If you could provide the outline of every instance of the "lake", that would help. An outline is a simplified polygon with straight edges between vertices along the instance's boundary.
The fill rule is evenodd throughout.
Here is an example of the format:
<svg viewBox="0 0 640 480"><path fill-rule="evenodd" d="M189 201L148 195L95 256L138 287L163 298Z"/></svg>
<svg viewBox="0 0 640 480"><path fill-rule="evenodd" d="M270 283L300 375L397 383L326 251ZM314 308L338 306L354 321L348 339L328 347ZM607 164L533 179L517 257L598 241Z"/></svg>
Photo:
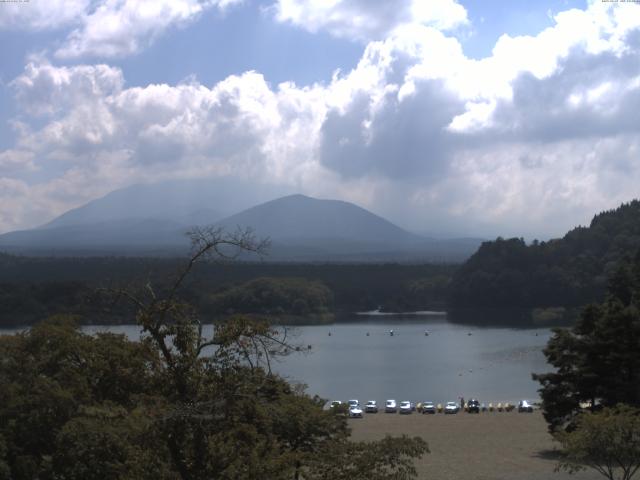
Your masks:
<svg viewBox="0 0 640 480"><path fill-rule="evenodd" d="M482 402L516 402L520 399L537 399L538 383L531 379L531 372L542 373L551 369L541 351L551 334L549 329L518 329L498 327L474 327L448 323L445 315L399 316L360 316L344 323L316 326L289 327L295 334L295 343L303 346L312 345L311 352L295 353L276 362L273 368L291 381L303 382L308 385L308 392L329 399L376 399L380 403L389 398L400 400L445 402L462 396L466 399L476 397ZM118 326L88 326L82 328L89 333L103 330L124 333L131 339L139 338L139 327L132 325Z"/></svg>

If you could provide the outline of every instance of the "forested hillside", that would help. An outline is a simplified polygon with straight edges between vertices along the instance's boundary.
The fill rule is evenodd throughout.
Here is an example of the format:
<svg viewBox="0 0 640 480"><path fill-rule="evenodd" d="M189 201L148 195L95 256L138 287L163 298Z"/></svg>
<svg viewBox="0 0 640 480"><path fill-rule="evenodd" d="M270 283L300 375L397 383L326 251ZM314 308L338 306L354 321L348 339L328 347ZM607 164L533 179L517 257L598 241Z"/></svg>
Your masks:
<svg viewBox="0 0 640 480"><path fill-rule="evenodd" d="M333 294L329 288L321 282L300 278L282 278L260 277L246 283L231 287L215 294L205 297L202 302L204 311L214 315L251 314L261 316L275 316L279 318L284 317L287 323L307 323L311 321L320 322L329 322L334 321Z"/></svg>
<svg viewBox="0 0 640 480"><path fill-rule="evenodd" d="M632 257L640 247L640 201L635 200L612 210L603 212L595 216L588 227L578 227L568 232L563 238L542 242L535 241L528 246L523 239L501 239L483 243L477 252L455 273L450 288L450 306L456 308L479 307L521 307L528 308L557 306L574 307L601 300L604 294L607 280L622 259Z"/></svg>
<svg viewBox="0 0 640 480"><path fill-rule="evenodd" d="M212 317L231 312L256 313L266 315L315 315L338 314L378 308L396 311L430 309L445 310L447 285L456 266L450 265L259 263L224 262L199 264L194 270L190 279L184 284L182 294L201 312ZM128 321L130 312L104 301L99 293L101 289L113 287L140 288L151 280L159 288L166 287L167 279L173 278L183 260L178 258L120 258L116 257L64 258L25 257L0 254L0 326L32 324L51 315L66 313L78 315L83 323L119 323Z"/></svg>

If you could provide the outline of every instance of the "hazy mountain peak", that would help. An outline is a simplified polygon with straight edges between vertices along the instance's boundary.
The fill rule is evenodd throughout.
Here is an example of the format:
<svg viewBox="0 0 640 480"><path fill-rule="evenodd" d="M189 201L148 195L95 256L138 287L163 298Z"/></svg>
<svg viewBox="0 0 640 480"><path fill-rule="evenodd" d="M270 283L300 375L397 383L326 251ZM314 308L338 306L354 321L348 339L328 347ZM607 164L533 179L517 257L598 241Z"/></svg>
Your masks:
<svg viewBox="0 0 640 480"><path fill-rule="evenodd" d="M102 197L93 200L77 208L72 209L46 224L42 228L76 225L86 225L108 221L117 221L135 219L151 219L171 221L186 225L201 224L209 224L282 193L282 189L277 189L268 185L259 185L235 178L220 177L211 179L185 179L171 180L150 184L137 184L113 191Z"/></svg>
<svg viewBox="0 0 640 480"><path fill-rule="evenodd" d="M319 199L299 194L294 194L269 201L222 220L220 224L229 227L238 226L251 227L260 235L283 239L303 239L307 238L322 239L331 238L377 244L392 244L397 245L420 240L418 236L408 232L388 221L352 203L336 200Z"/></svg>

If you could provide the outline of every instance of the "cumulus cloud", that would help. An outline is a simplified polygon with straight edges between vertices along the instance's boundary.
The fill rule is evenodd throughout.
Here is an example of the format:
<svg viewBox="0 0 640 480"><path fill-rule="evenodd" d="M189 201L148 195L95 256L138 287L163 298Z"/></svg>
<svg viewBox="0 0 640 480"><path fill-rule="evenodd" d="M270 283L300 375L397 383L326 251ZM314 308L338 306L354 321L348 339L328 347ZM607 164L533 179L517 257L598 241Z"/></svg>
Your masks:
<svg viewBox="0 0 640 480"><path fill-rule="evenodd" d="M634 120L640 104L640 5L625 4L615 7L597 2L585 9L558 13L555 25L534 36L500 37L491 56L481 60L467 59L458 41L434 27L414 22L394 26L384 39L368 43L357 66L344 74L336 73L329 83L301 87L289 82L271 86L259 72L245 72L207 87L194 80L176 85L161 84L127 88L121 70L107 65L55 66L42 59L32 61L11 84L25 114L16 120L17 140L13 149L0 153L0 176L26 204L0 223L0 230L62 211L118 187L143 180L233 175L259 182L282 183L308 194L352 200L419 231L444 230L461 234L556 235L575 225L576 218L588 221L595 212L636 196L640 172L640 128ZM26 184L16 170L21 164L38 171L38 184Z"/></svg>
<svg viewBox="0 0 640 480"><path fill-rule="evenodd" d="M205 11L214 8L222 11L234 4L240 3L244 0L102 0L98 1L84 0L48 0L27 2L6 2L0 9L0 29L11 30L50 30L71 29L63 43L55 52L56 57L67 60L87 56L108 58L121 57L137 53L170 28L183 26L195 20Z"/></svg>
<svg viewBox="0 0 640 480"><path fill-rule="evenodd" d="M0 30L30 30L34 31L49 30L55 30L77 24L91 5L91 0L49 0L34 2L3 2L0 9Z"/></svg>
<svg viewBox="0 0 640 480"><path fill-rule="evenodd" d="M28 63L23 74L9 84L15 89L17 100L22 110L34 116L49 115L70 110L88 100L97 99L102 99L122 89L124 82L122 73L119 69L104 65L83 65L71 67L55 67L44 60L36 60Z"/></svg>
<svg viewBox="0 0 640 480"><path fill-rule="evenodd" d="M136 53L170 27L183 25L195 19L204 11L215 6L222 9L240 0L146 0L142 1L132 0L107 0L91 11L84 14L80 26L71 32L61 48L56 51L56 56L60 58L75 58L84 56L119 57Z"/></svg>
<svg viewBox="0 0 640 480"><path fill-rule="evenodd" d="M427 2L419 0L403 0L390 2L383 0L339 0L329 1L319 0L315 1L301 0L278 0L274 7L277 19L282 22L287 22L315 33L324 30L335 36L362 41L374 40L384 38L397 27L407 24L419 24L431 26L441 30L450 30L468 23L467 13L464 7L455 0L431 0Z"/></svg>

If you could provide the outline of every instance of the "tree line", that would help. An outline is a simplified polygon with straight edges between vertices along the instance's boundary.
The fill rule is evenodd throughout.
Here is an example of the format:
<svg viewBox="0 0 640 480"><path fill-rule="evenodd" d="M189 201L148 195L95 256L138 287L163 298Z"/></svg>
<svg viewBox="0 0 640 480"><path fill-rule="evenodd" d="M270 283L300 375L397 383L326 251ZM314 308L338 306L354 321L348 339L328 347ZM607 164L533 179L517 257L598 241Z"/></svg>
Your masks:
<svg viewBox="0 0 640 480"><path fill-rule="evenodd" d="M566 234L563 238L542 242L534 241L529 245L521 238L502 239L483 243L476 253L454 273L450 287L448 304L453 308L498 307L502 308L579 307L604 298L608 278L625 258L640 249L640 201L634 200L615 209L601 213L595 216L588 227L577 227Z"/></svg>
<svg viewBox="0 0 640 480"><path fill-rule="evenodd" d="M445 308L447 287L455 265L353 264L283 264L231 262L222 260L214 263L197 264L181 287L182 295L203 314L222 315L232 312L290 315L331 315L378 308L395 311ZM167 279L172 278L180 267L181 259L121 258L40 258L0 255L0 326L30 325L47 316L63 313L78 315L83 323L121 323L129 321L131 313L125 306L112 304L96 293L106 288L142 285L152 281L160 289L168 288Z"/></svg>

